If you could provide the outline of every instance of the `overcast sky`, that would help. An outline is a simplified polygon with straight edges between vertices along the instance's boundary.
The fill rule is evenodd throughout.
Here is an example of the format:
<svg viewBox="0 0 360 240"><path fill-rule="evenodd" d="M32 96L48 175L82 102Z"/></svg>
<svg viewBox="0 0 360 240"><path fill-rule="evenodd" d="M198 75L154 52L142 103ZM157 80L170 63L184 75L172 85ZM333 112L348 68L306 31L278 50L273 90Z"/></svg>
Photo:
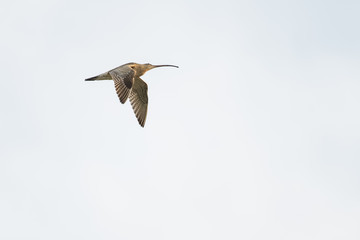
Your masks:
<svg viewBox="0 0 360 240"><path fill-rule="evenodd" d="M0 239L68 240L89 239L124 239L128 240L159 239L197 240L202 239L287 239L360 239L360 67L360 1L339 1L232 0L214 1L187 0L179 1L106 1L4 0L0 9L0 68ZM139 126L129 102L123 105L118 101L112 81L87 82L83 80L128 62L177 65L181 68L162 68L151 70L142 77L149 85L149 107L145 129Z"/></svg>

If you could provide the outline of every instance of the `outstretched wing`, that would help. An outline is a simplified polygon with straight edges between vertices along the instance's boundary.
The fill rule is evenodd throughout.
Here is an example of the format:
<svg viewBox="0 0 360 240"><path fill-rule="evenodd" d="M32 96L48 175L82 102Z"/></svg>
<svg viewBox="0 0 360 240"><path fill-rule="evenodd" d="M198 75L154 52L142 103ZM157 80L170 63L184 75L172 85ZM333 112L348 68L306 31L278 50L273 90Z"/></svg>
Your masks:
<svg viewBox="0 0 360 240"><path fill-rule="evenodd" d="M140 125L144 127L147 114L148 102L148 97L147 93L148 87L146 83L140 78L136 77L134 80L129 99L131 103L132 107Z"/></svg>
<svg viewBox="0 0 360 240"><path fill-rule="evenodd" d="M122 66L120 67L110 71L109 73L112 78L114 81L116 91L121 103L125 103L127 99L129 96L130 91L133 85L134 79L135 71L128 66Z"/></svg>

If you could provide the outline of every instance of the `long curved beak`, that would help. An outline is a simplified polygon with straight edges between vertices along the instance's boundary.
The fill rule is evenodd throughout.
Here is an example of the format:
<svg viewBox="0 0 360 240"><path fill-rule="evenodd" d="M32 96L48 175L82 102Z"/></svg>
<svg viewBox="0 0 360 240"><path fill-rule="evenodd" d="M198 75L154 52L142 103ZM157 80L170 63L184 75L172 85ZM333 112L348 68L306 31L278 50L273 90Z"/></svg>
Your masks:
<svg viewBox="0 0 360 240"><path fill-rule="evenodd" d="M153 65L152 64L153 68L162 67L173 67L180 68L178 66L172 65Z"/></svg>

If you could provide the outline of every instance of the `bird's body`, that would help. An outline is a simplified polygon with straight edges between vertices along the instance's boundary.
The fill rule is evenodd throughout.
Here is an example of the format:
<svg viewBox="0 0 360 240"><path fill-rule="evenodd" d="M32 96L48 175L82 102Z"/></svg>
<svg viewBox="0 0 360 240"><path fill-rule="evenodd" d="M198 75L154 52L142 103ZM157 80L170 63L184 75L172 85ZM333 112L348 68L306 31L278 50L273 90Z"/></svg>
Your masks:
<svg viewBox="0 0 360 240"><path fill-rule="evenodd" d="M106 80L113 80L114 82L116 91L121 103L125 103L128 98L129 98L133 109L136 116L140 125L144 127L145 122L147 113L148 101L147 89L148 90L147 84L139 77L147 72L147 71L157 67L178 67L173 65L154 65L148 64L127 63L97 76L91 78L85 79L85 81Z"/></svg>

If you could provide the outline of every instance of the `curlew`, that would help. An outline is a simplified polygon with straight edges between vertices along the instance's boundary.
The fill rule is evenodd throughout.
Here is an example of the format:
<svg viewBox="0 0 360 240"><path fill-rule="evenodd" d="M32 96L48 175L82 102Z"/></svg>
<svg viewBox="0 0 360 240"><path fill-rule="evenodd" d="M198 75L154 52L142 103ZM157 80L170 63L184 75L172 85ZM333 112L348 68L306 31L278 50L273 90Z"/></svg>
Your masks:
<svg viewBox="0 0 360 240"><path fill-rule="evenodd" d="M144 127L146 119L147 114L148 102L148 93L147 95L148 86L140 77L148 71L154 68L161 67L174 67L178 68L178 66L172 65L154 65L147 63L148 64L127 63L109 71L96 76L84 80L86 81L105 80L113 80L115 85L116 92L118 96L121 103L124 104L129 97L134 112L140 125Z"/></svg>

